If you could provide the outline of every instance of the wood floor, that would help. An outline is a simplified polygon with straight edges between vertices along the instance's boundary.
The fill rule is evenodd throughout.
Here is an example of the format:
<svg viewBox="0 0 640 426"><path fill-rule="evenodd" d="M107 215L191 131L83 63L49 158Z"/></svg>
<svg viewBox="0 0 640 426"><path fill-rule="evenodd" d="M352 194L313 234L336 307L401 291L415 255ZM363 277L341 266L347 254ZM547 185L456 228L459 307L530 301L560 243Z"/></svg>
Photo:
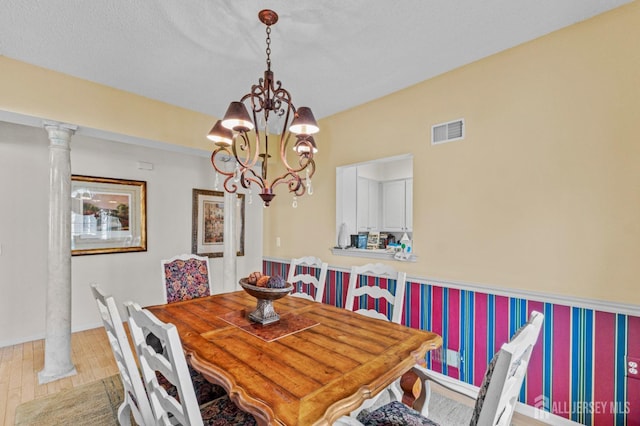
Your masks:
<svg viewBox="0 0 640 426"><path fill-rule="evenodd" d="M66 389L107 377L119 373L105 332L103 328L97 328L72 334L71 342L72 346L72 359L78 374L43 385L38 384L37 374L44 368L44 340L39 340L22 344L0 348L0 426L13 426L16 407L22 403Z"/></svg>
<svg viewBox="0 0 640 426"><path fill-rule="evenodd" d="M44 340L41 340L0 348L0 426L13 426L16 407L22 403L66 389L104 378L119 373L105 332L103 328L97 328L72 334L72 359L77 371L76 375L43 385L38 384L37 374L44 368ZM516 413L513 420L513 424L519 426L540 425L541 423ZM450 397L455 399L455 395L446 395Z"/></svg>

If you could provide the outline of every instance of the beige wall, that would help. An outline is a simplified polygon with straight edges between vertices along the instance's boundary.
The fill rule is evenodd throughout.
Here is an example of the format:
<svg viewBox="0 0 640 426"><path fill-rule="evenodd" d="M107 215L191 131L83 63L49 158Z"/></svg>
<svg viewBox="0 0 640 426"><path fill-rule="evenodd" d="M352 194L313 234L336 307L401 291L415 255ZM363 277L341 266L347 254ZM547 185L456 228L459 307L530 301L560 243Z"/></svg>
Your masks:
<svg viewBox="0 0 640 426"><path fill-rule="evenodd" d="M333 265L349 266L365 259L332 256L328 248L335 245L335 166L406 153L414 153L414 247L418 263L395 264L413 275L613 301L640 305L637 282L640 269L640 144L637 134L640 121L640 1L453 71L387 97L323 120L318 140L321 151L317 160L319 165L313 197L301 199L296 213L290 209L290 197L280 194L265 214L265 256L284 257L316 254ZM445 145L430 146L430 125L463 117L466 121L466 139ZM281 238L282 247L275 247L276 236Z"/></svg>
<svg viewBox="0 0 640 426"><path fill-rule="evenodd" d="M214 118L206 115L91 82L41 68L0 56L0 110L63 122L100 130L157 141L182 145L193 148L212 149L212 144L202 136L207 134L215 122Z"/></svg>
<svg viewBox="0 0 640 426"><path fill-rule="evenodd" d="M640 48L640 1L467 66L379 100L322 120L313 197L301 197L297 211L291 208L291 197L280 190L270 209L265 209L264 255L284 258L315 254L337 267L360 263L364 260L332 256L328 248L335 245L335 166L411 152L414 156L414 220L416 263L395 264L413 275L629 303L640 305L640 294L634 289L639 270L640 246L640 153L636 127L640 119ZM0 109L191 147L211 149L203 136L215 120L211 117L0 57ZM465 117L467 135L465 140L435 147L430 146L429 133L432 124ZM281 247L276 247L276 236L281 238Z"/></svg>

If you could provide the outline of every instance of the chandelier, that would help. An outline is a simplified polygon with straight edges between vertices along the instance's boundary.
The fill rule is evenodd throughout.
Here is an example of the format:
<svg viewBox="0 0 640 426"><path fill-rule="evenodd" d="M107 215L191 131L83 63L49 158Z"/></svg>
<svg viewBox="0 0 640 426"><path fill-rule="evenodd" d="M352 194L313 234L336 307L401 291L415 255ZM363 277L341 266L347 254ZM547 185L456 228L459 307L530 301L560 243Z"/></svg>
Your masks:
<svg viewBox="0 0 640 426"><path fill-rule="evenodd" d="M306 107L295 108L289 92L283 88L281 82L274 80L270 58L271 28L278 20L278 15L273 10L261 10L258 15L261 22L266 25L266 70L263 77L238 101L231 102L222 120L217 121L207 137L215 143L216 147L211 156L211 161L216 172L224 177L224 189L230 193L235 193L239 188L238 184L249 190L249 196L254 185L260 190L259 195L267 207L275 196L274 190L277 186L286 185L289 191L294 194L293 207L297 207L297 197L306 193L312 194L311 178L315 171L314 155L318 149L312 135L318 132L319 128L310 108ZM268 177L269 149L270 136L279 138L279 157L285 172L270 181ZM227 165L231 159L235 160L235 166L232 171ZM260 172L256 172L256 165L261 162ZM293 162L289 163L288 156L294 157ZM293 149L288 151L290 144Z"/></svg>

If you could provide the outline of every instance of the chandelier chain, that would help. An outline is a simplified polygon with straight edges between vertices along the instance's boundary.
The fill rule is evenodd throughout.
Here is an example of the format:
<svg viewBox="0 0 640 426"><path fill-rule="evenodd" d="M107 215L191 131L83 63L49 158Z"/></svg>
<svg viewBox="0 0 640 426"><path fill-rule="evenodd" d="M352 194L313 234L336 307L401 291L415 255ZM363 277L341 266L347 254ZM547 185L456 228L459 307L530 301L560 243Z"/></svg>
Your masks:
<svg viewBox="0 0 640 426"><path fill-rule="evenodd" d="M270 58L271 49L270 48L271 40L270 35L271 31L271 27L267 25L266 30L266 35L267 33L266 42L266 55L267 57L266 62L268 70L270 70L271 61Z"/></svg>

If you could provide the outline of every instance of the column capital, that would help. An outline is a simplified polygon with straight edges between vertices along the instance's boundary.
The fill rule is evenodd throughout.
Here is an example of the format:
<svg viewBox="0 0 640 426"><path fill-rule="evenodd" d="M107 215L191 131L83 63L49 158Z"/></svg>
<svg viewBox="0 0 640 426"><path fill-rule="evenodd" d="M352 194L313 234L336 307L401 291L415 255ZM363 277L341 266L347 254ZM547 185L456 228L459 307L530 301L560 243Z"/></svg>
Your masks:
<svg viewBox="0 0 640 426"><path fill-rule="evenodd" d="M70 124L51 121L43 121L43 126L47 132L51 145L57 145L68 146L72 135L77 131L78 127L79 126Z"/></svg>
<svg viewBox="0 0 640 426"><path fill-rule="evenodd" d="M61 130L67 130L74 133L77 131L78 127L77 125L66 123L57 122L57 121L44 120L43 119L42 124L45 129L50 128Z"/></svg>

